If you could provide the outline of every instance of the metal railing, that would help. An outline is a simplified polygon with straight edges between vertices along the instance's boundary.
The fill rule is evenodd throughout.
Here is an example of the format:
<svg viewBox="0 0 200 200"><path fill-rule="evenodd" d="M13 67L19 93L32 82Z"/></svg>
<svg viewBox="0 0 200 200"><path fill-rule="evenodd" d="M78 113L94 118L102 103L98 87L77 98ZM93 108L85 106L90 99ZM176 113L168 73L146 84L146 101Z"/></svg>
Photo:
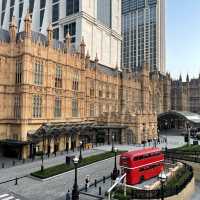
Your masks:
<svg viewBox="0 0 200 200"><path fill-rule="evenodd" d="M175 159L188 161L193 162L200 163L200 152L197 151L193 152L186 152L182 151L172 150L167 149L167 150L162 153L164 153L166 158Z"/></svg>
<svg viewBox="0 0 200 200"><path fill-rule="evenodd" d="M164 188L164 197L168 197L176 195L182 191L187 185L189 183L190 183L193 177L193 171L192 167L186 164L184 164L185 168L185 175L186 173L189 175L184 178L185 179L179 179L181 180L178 184L174 185L166 185ZM127 199L158 199L162 198L163 195L161 189L151 190L130 189L127 189ZM124 199L123 192L124 191L120 190L121 191L115 194L115 198L121 200L119 199ZM179 176L178 174L177 176Z"/></svg>

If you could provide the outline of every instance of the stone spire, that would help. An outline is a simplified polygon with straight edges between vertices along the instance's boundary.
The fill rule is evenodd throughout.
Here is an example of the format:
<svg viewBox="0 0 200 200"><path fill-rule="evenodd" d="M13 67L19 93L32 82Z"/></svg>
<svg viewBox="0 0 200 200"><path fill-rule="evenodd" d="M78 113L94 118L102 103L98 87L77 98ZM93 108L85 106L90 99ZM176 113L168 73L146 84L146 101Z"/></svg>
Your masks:
<svg viewBox="0 0 200 200"><path fill-rule="evenodd" d="M67 32L65 39L65 43L67 51L68 53L70 51L71 45L71 37L69 32Z"/></svg>
<svg viewBox="0 0 200 200"><path fill-rule="evenodd" d="M95 63L95 67L97 68L99 60L98 58L98 54L96 52L96 56L94 61Z"/></svg>
<svg viewBox="0 0 200 200"><path fill-rule="evenodd" d="M29 13L27 11L27 13L24 20L24 26L25 36L28 37L31 35L31 27L32 21Z"/></svg>
<svg viewBox="0 0 200 200"><path fill-rule="evenodd" d="M89 58L90 60L89 50L87 50L86 58Z"/></svg>
<svg viewBox="0 0 200 200"><path fill-rule="evenodd" d="M182 81L182 77L180 73L179 80L181 83Z"/></svg>
<svg viewBox="0 0 200 200"><path fill-rule="evenodd" d="M80 52L81 58L84 58L85 56L85 49L86 45L84 41L84 39L82 36L82 40L80 44Z"/></svg>
<svg viewBox="0 0 200 200"><path fill-rule="evenodd" d="M90 62L90 58L89 51L88 49L86 56L85 63L86 67L89 67Z"/></svg>
<svg viewBox="0 0 200 200"><path fill-rule="evenodd" d="M50 23L47 29L47 35L48 41L48 45L50 45L53 39L53 28L51 23Z"/></svg>
<svg viewBox="0 0 200 200"><path fill-rule="evenodd" d="M17 29L17 24L15 16L13 16L9 27L10 38L12 42L15 42L16 41Z"/></svg>
<svg viewBox="0 0 200 200"><path fill-rule="evenodd" d="M189 75L187 73L186 82L189 82Z"/></svg>

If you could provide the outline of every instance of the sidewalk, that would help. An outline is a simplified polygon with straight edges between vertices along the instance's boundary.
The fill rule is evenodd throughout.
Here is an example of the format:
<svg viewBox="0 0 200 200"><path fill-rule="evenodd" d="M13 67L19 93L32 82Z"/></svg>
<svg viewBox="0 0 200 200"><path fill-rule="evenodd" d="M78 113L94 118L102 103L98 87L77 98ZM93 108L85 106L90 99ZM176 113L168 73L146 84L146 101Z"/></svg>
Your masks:
<svg viewBox="0 0 200 200"><path fill-rule="evenodd" d="M17 177L22 177L28 175L32 172L39 170L40 170L41 164L41 159L39 160L35 160L35 161L22 164L12 167L8 168L0 169L0 183ZM67 154L66 152L55 157L52 156L49 158L44 159L44 168L64 163L65 162L65 158L66 156L79 155L79 151L75 151L77 152L70 152ZM103 150L92 149L90 150L86 150L82 152L83 157L86 156L95 155L104 152Z"/></svg>
<svg viewBox="0 0 200 200"><path fill-rule="evenodd" d="M12 158L4 157L0 156L0 171L3 168L7 168L14 167L20 165L22 165L26 163L31 163L39 161L41 161L41 156L35 156L35 158L33 159L20 160L16 158ZM46 160L61 156L66 155L72 155L76 153L79 153L79 149L77 147L74 151L70 150L67 152L68 151L64 151L56 152L56 157L54 153L51 153L49 157L45 154L44 156L44 160ZM84 151L88 151L90 150L86 150Z"/></svg>

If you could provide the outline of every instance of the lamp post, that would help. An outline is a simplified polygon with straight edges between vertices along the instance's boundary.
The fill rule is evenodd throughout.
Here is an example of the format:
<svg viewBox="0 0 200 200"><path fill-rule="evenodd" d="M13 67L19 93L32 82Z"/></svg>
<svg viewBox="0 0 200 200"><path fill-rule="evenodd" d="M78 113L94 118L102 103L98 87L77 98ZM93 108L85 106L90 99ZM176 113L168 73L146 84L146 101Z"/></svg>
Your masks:
<svg viewBox="0 0 200 200"><path fill-rule="evenodd" d="M44 133L45 131L43 127L42 132L42 140L43 144L41 145L43 145L41 159L42 161L41 168L42 173L44 170L44 145L45 147L44 142Z"/></svg>
<svg viewBox="0 0 200 200"><path fill-rule="evenodd" d="M80 151L79 160L81 161L83 159L82 154L82 146L83 142L81 140L80 143Z"/></svg>
<svg viewBox="0 0 200 200"><path fill-rule="evenodd" d="M117 163L117 148L114 148L115 157L114 166L114 167L112 175L113 175L112 179L115 180L116 180L116 179L118 176Z"/></svg>
<svg viewBox="0 0 200 200"><path fill-rule="evenodd" d="M167 127L168 124L166 119L165 124L165 129L167 129L168 125Z"/></svg>
<svg viewBox="0 0 200 200"><path fill-rule="evenodd" d="M144 142L143 140L144 144L144 148L146 145L146 137L145 133L146 129L145 128L145 124L143 122L143 138Z"/></svg>
<svg viewBox="0 0 200 200"><path fill-rule="evenodd" d="M154 146L156 149L156 138L154 138Z"/></svg>
<svg viewBox="0 0 200 200"><path fill-rule="evenodd" d="M190 144L190 127L191 129L189 122L190 121L187 121L186 126L188 134L188 140L187 143L189 147Z"/></svg>
<svg viewBox="0 0 200 200"><path fill-rule="evenodd" d="M112 147L111 151L114 152L114 135L112 135Z"/></svg>
<svg viewBox="0 0 200 200"><path fill-rule="evenodd" d="M164 200L164 185L167 179L167 177L164 171L162 171L159 175L158 177L161 183L161 200Z"/></svg>
<svg viewBox="0 0 200 200"><path fill-rule="evenodd" d="M79 193L77 181L77 170L79 159L80 158L76 157L72 160L74 161L75 171L75 176L73 188L72 193L72 200L79 200Z"/></svg>
<svg viewBox="0 0 200 200"><path fill-rule="evenodd" d="M161 130L157 129L158 138L157 138L160 145L160 131Z"/></svg>

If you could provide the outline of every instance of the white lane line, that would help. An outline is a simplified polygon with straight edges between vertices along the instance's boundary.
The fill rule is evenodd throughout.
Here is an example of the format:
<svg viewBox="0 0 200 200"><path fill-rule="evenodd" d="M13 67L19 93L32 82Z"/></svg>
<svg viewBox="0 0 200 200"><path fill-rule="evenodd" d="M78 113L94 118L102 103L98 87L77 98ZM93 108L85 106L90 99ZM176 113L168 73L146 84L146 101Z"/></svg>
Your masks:
<svg viewBox="0 0 200 200"><path fill-rule="evenodd" d="M4 195L0 195L0 198L6 197L10 195L8 194L2 194Z"/></svg>
<svg viewBox="0 0 200 200"><path fill-rule="evenodd" d="M4 198L1 200L10 200L16 198L13 196L9 196L11 197Z"/></svg>

